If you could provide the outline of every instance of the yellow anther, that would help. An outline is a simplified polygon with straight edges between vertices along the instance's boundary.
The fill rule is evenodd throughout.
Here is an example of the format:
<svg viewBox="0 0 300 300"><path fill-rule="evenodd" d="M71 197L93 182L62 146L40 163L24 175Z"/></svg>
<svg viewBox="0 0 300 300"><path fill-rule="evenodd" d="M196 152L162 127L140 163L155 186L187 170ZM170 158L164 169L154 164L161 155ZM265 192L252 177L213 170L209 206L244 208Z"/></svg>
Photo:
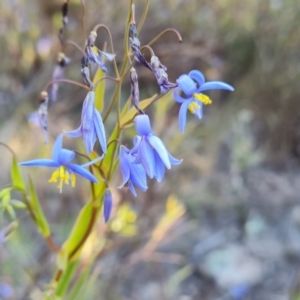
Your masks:
<svg viewBox="0 0 300 300"><path fill-rule="evenodd" d="M55 170L57 171L54 171L51 177L48 182L54 183L52 182L57 182L57 180L59 176L59 169Z"/></svg>
<svg viewBox="0 0 300 300"><path fill-rule="evenodd" d="M49 182L57 182L59 178L59 183L57 187L60 191L61 193L62 191L63 184L69 185L70 180L71 178L71 186L75 188L75 184L76 178L75 176L72 172L71 176L68 171L67 171L65 167L61 166L61 167L54 171L50 179L49 178Z"/></svg>
<svg viewBox="0 0 300 300"><path fill-rule="evenodd" d="M195 114L197 110L201 109L200 108L200 105L195 102L191 102L188 107L188 109L189 109L191 113Z"/></svg>
<svg viewBox="0 0 300 300"><path fill-rule="evenodd" d="M95 46L93 46L91 47L93 52L97 55L99 55L99 49Z"/></svg>
<svg viewBox="0 0 300 300"><path fill-rule="evenodd" d="M205 105L209 105L212 104L212 101L208 96L201 93L198 94L196 93L192 96L196 99L200 101Z"/></svg>
<svg viewBox="0 0 300 300"><path fill-rule="evenodd" d="M72 188L75 187L76 183L76 178L73 172L71 175L71 184Z"/></svg>

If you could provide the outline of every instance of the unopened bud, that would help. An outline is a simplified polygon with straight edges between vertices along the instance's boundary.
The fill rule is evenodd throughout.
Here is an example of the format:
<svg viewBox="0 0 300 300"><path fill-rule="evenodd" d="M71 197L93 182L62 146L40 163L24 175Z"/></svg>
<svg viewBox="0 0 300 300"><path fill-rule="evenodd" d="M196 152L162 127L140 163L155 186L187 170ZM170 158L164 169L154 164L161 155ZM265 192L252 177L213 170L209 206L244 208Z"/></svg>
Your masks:
<svg viewBox="0 0 300 300"><path fill-rule="evenodd" d="M112 195L110 190L108 189L106 189L105 196L104 195L103 211L105 223L107 223L111 215L112 207Z"/></svg>

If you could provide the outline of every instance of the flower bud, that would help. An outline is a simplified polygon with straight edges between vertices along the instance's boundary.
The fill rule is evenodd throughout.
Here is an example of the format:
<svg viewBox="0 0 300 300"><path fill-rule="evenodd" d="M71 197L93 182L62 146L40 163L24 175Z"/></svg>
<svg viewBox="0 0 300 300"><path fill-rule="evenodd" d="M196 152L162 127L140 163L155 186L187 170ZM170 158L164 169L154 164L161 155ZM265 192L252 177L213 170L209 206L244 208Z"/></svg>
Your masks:
<svg viewBox="0 0 300 300"><path fill-rule="evenodd" d="M110 217L112 208L112 195L109 189L106 189L106 190L104 198L103 211L105 223L107 223Z"/></svg>

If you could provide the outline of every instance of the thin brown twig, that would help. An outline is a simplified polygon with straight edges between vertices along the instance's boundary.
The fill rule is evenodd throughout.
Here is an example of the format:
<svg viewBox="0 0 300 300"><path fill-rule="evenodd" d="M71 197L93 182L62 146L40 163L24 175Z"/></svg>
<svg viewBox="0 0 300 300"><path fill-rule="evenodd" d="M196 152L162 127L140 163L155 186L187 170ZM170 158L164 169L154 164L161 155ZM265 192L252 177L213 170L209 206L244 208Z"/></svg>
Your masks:
<svg viewBox="0 0 300 300"><path fill-rule="evenodd" d="M45 91L49 89L51 85L55 84L56 83L67 83L75 85L85 89L89 91L90 91L90 88L85 85L75 81L67 79L56 79L51 81L46 85L44 89Z"/></svg>
<svg viewBox="0 0 300 300"><path fill-rule="evenodd" d="M175 29L172 28L168 28L166 29L159 34L147 44L149 46L156 42L157 40L165 34L169 32L173 32L177 37L180 43L181 41L182 43L182 38L179 32Z"/></svg>

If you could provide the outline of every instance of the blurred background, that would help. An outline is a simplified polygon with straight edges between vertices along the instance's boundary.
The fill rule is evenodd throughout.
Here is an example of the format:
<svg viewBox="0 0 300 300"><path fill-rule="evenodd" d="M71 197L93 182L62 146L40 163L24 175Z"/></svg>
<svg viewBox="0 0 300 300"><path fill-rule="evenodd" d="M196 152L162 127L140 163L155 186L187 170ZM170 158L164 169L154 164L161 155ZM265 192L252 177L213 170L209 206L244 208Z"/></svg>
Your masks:
<svg viewBox="0 0 300 300"><path fill-rule="evenodd" d="M67 299L184 300L224 300L228 299L269 300L300 299L300 166L299 162L300 148L300 6L297 0L151 0L148 16L139 36L143 46L164 29L171 27L178 29L184 40L179 44L174 34L168 33L152 46L156 54L168 69L169 78L173 83L181 75L193 69L201 70L208 80L222 80L236 87L233 93L215 91L208 93L214 104L204 107L204 119L198 120L189 114L188 123L184 136L179 131L177 118L179 108L170 95L147 110L151 117L154 131L164 141L172 155L184 161L167 172L164 182L149 181L149 190L135 198L126 189L118 190L121 178L118 170L111 186L114 200L113 217L107 228L101 220L82 255L78 278L89 263L93 263L80 290L68 295ZM27 116L38 109L39 94L51 78L57 54L61 50L58 35L61 24L61 6L63 1L8 0L0 2L0 141L8 144L16 153L20 161L50 156L53 141L60 131L77 128L80 123L81 108L86 92L82 89L69 85L60 85L58 100L49 110L49 145L44 145L42 131L29 121ZM24 211L16 210L17 217L22 217L21 225L0 246L0 299L41 299L54 270L56 256L49 249ZM23 168L23 175L31 174L36 184L43 207L52 229L55 242L59 245L67 238L77 215L90 193L88 183L79 179L75 191L68 187L59 195L55 185L47 183L52 171L42 168ZM104 23L111 29L119 66L123 56L123 37L129 1L109 0L86 0L84 33L82 27L82 7L79 0L70 0L66 37L76 42L82 47L89 32L98 23ZM147 69L137 66L142 99L150 97L159 91L155 78ZM82 82L80 74L80 61L82 54L71 45L64 51L71 60L64 77ZM11 155L4 148L0 148L1 188L10 184ZM65 139L65 146L84 151L81 140ZM98 30L97 46L101 49L108 38L105 31ZM135 131L133 127L124 134L122 141L130 147ZM138 24L146 1L136 0L136 19ZM114 112L105 124L108 137L116 121ZM125 102L131 90L128 77L122 89L122 98ZM115 84L108 82L105 103L106 108ZM0 226L5 227L12 217L5 213L0 216ZM113 76L112 64L108 64L108 74Z"/></svg>

